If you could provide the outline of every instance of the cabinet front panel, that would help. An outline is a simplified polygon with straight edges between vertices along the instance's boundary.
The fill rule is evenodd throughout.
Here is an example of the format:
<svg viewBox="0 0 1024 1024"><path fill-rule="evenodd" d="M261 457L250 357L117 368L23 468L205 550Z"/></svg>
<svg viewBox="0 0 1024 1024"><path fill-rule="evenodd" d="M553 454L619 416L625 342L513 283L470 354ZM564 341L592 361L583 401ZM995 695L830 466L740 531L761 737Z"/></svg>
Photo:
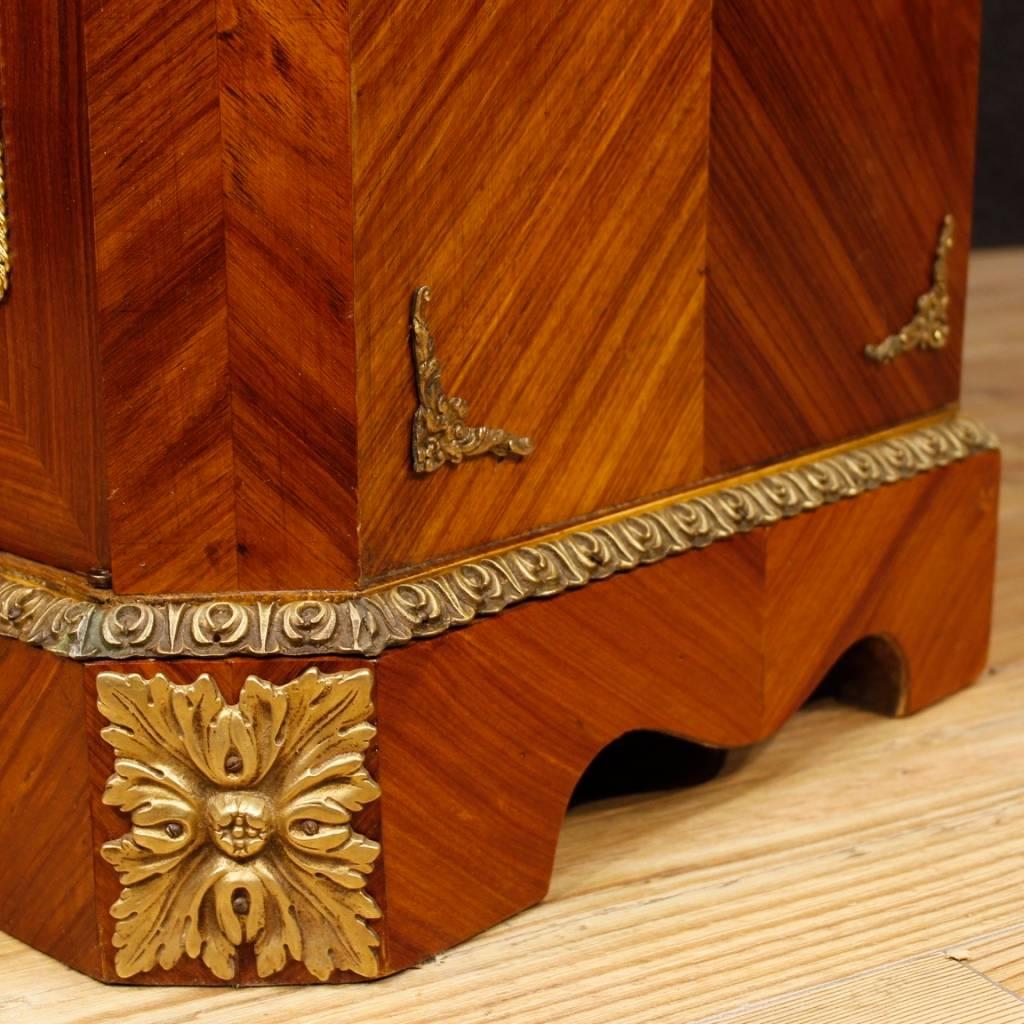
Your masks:
<svg viewBox="0 0 1024 1024"><path fill-rule="evenodd" d="M365 576L373 576L684 485L701 471L703 274L710 32L710 0L568 0L559 4L541 0L404 0L388 4L359 0L352 5L354 90L356 320L360 395L360 497ZM467 422L498 427L533 439L536 449L523 460L480 457L418 477L411 468L410 433L417 402L408 329L410 297L419 285L432 286L430 317L446 393L469 401Z"/></svg>
<svg viewBox="0 0 1024 1024"><path fill-rule="evenodd" d="M979 16L977 0L716 0L712 89L706 405L707 472L715 474L866 432L957 400L972 186ZM865 348L897 332L914 318L917 301L933 284L939 230L947 213L955 217L955 242L948 256L950 337L945 349L911 351L883 365L866 358Z"/></svg>
<svg viewBox="0 0 1024 1024"><path fill-rule="evenodd" d="M106 537L101 501L101 475L94 352L91 337L82 88L77 1L4 0L0 7L0 125L5 143L6 216L11 259L9 287L0 305L0 549L67 568L83 570L106 563Z"/></svg>

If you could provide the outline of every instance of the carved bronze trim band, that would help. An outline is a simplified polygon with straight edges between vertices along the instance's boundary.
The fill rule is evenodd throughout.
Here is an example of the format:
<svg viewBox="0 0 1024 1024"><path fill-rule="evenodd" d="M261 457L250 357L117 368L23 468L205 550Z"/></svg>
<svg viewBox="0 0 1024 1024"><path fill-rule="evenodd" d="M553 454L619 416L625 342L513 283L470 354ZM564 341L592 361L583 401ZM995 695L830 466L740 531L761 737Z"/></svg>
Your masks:
<svg viewBox="0 0 1024 1024"><path fill-rule="evenodd" d="M467 426L468 403L462 398L447 395L443 390L440 364L436 354L436 345L426 316L431 295L428 287L420 287L413 297L411 320L411 338L413 347L419 405L414 416L412 435L412 453L414 469L417 473L428 474L434 472L447 463L458 465L465 459L489 454L499 459L515 456L524 458L533 451L533 443L530 438L516 436L497 428Z"/></svg>
<svg viewBox="0 0 1024 1024"><path fill-rule="evenodd" d="M587 525L353 595L248 595L101 599L99 595L60 589L15 570L0 570L0 633L76 659L95 659L352 654L372 656L415 639L431 637L526 600L552 595L710 544L905 480L998 447L994 434L968 418L953 418L870 439L782 467L773 467L640 508L628 510Z"/></svg>
<svg viewBox="0 0 1024 1024"><path fill-rule="evenodd" d="M947 347L950 337L949 310L950 303L948 257L955 240L955 218L948 214L943 222L934 263L932 288L918 299L916 314L910 323L878 344L866 346L865 355L873 361L881 363L889 362L904 354L914 350L938 350Z"/></svg>
<svg viewBox="0 0 1024 1024"><path fill-rule="evenodd" d="M5 162L6 154L4 138L2 132L2 125L0 125L0 303L5 299L9 289L11 266L11 257L10 253L7 208Z"/></svg>
<svg viewBox="0 0 1024 1024"><path fill-rule="evenodd" d="M330 675L310 668L282 687L250 675L234 705L227 705L213 678L204 674L188 685L173 683L160 673L148 680L137 674L101 673L97 679L99 711L109 723L101 735L116 751L115 772L107 782L102 800L131 816L131 831L103 846L102 855L115 869L124 888L110 912L117 921L113 939L117 974L125 979L160 968L171 969L184 957L202 960L217 978L228 982L237 976L239 947L252 944L258 977L275 976L294 958L323 982L337 969L369 977L378 975L378 938L368 923L382 915L366 886L381 847L352 828L353 816L381 796L363 758L377 731L371 723L373 675L368 669Z"/></svg>

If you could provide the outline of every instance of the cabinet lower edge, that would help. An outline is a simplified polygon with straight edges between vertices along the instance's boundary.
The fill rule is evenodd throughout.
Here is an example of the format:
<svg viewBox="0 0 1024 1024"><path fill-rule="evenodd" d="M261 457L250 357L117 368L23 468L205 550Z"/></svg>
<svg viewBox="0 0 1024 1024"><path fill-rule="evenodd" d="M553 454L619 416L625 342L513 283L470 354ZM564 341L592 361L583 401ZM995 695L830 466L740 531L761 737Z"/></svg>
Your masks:
<svg viewBox="0 0 1024 1024"><path fill-rule="evenodd" d="M41 567L10 558L0 564L0 634L78 660L183 657L355 655L373 657L391 647L434 636L531 599L548 597L799 516L947 466L998 447L996 437L981 424L958 415L913 424L822 453L815 453L610 515L587 523L357 593L111 596L81 589Z"/></svg>
<svg viewBox="0 0 1024 1024"><path fill-rule="evenodd" d="M864 492L857 500L824 502L816 515L777 516L770 529L735 530L731 543L711 543L684 559L667 558L552 601L523 601L514 611L369 659L349 656L75 661L8 639L0 640L0 909L0 928L102 981L136 984L247 985L354 981L391 974L422 962L544 898L567 802L585 769L610 743L631 732L658 731L714 748L744 747L776 732L838 664L838 695L890 714L912 714L956 692L979 676L986 662L993 584L1000 455L992 451L950 459L951 437L943 429L885 450L900 467L926 456L946 464ZM789 471L722 507L751 510L755 498L837 478L837 467L819 460L807 476ZM845 469L868 474L873 462L860 454ZM641 527L625 516L613 523L632 537Z"/></svg>

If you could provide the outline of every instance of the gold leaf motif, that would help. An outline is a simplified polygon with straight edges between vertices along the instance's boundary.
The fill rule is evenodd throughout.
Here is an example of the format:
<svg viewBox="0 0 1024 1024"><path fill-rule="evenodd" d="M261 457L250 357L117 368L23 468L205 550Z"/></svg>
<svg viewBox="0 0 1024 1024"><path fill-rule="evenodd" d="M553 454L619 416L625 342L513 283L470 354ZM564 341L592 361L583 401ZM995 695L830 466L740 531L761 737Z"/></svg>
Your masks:
<svg viewBox="0 0 1024 1024"><path fill-rule="evenodd" d="M333 635L337 624L337 612L333 607L312 600L293 602L284 605L281 611L281 628L289 639L296 642L323 643Z"/></svg>
<svg viewBox="0 0 1024 1024"><path fill-rule="evenodd" d="M906 353L915 350L937 350L947 347L950 337L949 310L950 303L949 286L948 256L954 244L955 220L951 214L944 218L935 258L932 288L918 299L916 314L911 322L879 344L866 346L865 353L868 358L879 363L889 362Z"/></svg>
<svg viewBox="0 0 1024 1024"><path fill-rule="evenodd" d="M458 464L467 458L488 454L500 459L512 456L524 457L532 452L534 446L530 438L516 436L497 428L467 426L468 404L464 399L445 394L441 380L441 368L436 353L436 345L427 320L427 307L431 298L429 288L421 287L414 294L411 332L414 351L417 385L420 405L414 416L412 453L415 472L426 474L440 469L445 463Z"/></svg>
<svg viewBox="0 0 1024 1024"><path fill-rule="evenodd" d="M156 615L152 607L138 603L126 603L118 606L116 612L103 621L102 632L104 641L112 647L122 647L132 644L144 643L152 634L155 625Z"/></svg>
<svg viewBox="0 0 1024 1024"><path fill-rule="evenodd" d="M380 790L365 767L364 756L377 731L371 722L372 674L369 669L328 675L311 669L282 687L250 675L235 705L227 705L212 677L204 674L189 685L171 683L162 673L148 680L137 674L103 673L98 676L99 709L110 724L101 735L116 751L115 774L109 779L102 799L131 816L132 831L102 848L103 857L116 868L124 889L111 910L115 920L116 971L123 978L176 965L184 956L200 960L222 981L236 977L238 946L253 944L259 977L268 978L296 959L321 981L339 969L370 977L378 974L377 937L368 923L382 914L365 887L381 847L351 828L352 815L379 798Z"/></svg>
<svg viewBox="0 0 1024 1024"><path fill-rule="evenodd" d="M206 645L232 643L244 635L248 625L248 618L245 610L240 604L224 601L216 601L204 604L198 609L192 623L192 633L196 643Z"/></svg>

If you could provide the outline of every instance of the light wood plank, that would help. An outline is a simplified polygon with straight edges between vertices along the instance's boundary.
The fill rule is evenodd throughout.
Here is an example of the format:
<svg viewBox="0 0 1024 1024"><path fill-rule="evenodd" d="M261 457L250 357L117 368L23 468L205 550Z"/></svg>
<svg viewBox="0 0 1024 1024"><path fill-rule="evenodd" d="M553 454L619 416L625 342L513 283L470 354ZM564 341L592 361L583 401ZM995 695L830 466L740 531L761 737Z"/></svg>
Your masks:
<svg viewBox="0 0 1024 1024"><path fill-rule="evenodd" d="M999 433L1003 447L1003 478L1000 517L1000 549L992 658L997 666L1024 657L1024 451L1024 304L1024 249L975 252L971 262L968 311L968 340L965 356L963 408L988 423Z"/></svg>
<svg viewBox="0 0 1024 1024"><path fill-rule="evenodd" d="M1024 999L1024 925L947 951L949 955L969 965L986 976Z"/></svg>
<svg viewBox="0 0 1024 1024"><path fill-rule="evenodd" d="M1024 1020L1024 1004L1014 996L974 971L939 953L866 973L846 981L739 1011L709 1018L700 1024L834 1024L840 1022L871 1024L881 1021L891 1024L1016 1024Z"/></svg>

